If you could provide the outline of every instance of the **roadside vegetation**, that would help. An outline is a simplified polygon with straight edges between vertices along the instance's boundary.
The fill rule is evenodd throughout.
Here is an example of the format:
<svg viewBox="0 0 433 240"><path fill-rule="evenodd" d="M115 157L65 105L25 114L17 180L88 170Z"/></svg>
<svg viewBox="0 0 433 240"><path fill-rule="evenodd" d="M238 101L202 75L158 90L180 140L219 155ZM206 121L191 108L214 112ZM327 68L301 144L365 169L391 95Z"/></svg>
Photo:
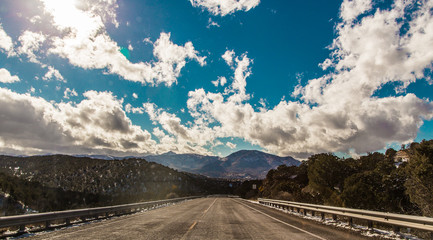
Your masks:
<svg viewBox="0 0 433 240"><path fill-rule="evenodd" d="M413 143L405 146L399 151L390 148L384 154L376 152L362 156L358 159L348 158L341 158L329 153L316 154L311 156L299 166L280 166L276 169L269 171L256 196L268 198L328 205L369 210L428 216L433 218L433 140L424 140L420 143Z"/></svg>

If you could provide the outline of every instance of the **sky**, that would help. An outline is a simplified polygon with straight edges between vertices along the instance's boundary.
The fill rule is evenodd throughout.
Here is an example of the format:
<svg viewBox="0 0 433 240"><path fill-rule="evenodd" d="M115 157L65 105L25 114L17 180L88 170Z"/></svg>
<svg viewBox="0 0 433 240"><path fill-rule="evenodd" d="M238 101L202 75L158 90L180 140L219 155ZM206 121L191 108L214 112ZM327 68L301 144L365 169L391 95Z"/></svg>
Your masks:
<svg viewBox="0 0 433 240"><path fill-rule="evenodd" d="M98 154L122 156L157 154L169 152L225 156L240 149L255 149L278 155L304 159L315 153L330 152L354 156L433 137L433 73L433 1L411 0L346 0L340 1L306 0L302 1L250 0L3 0L0 6L0 152L4 154L25 155L48 154Z"/></svg>

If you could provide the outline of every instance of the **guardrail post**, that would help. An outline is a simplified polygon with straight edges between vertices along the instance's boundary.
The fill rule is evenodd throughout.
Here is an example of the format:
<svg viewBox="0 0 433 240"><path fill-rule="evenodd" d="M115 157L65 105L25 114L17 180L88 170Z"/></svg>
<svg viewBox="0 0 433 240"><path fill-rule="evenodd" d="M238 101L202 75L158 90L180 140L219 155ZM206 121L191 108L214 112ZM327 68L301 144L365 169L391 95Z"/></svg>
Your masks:
<svg viewBox="0 0 433 240"><path fill-rule="evenodd" d="M49 229L50 228L51 222L49 220L45 222L45 229Z"/></svg>
<svg viewBox="0 0 433 240"><path fill-rule="evenodd" d="M66 218L65 221L65 225L69 226L70 225L71 225L70 219L68 218Z"/></svg>
<svg viewBox="0 0 433 240"><path fill-rule="evenodd" d="M353 225L353 218L351 217L349 217L348 222L349 226L352 227Z"/></svg>
<svg viewBox="0 0 433 240"><path fill-rule="evenodd" d="M395 233L399 233L400 231L400 227L396 225L393 225L393 230Z"/></svg>
<svg viewBox="0 0 433 240"><path fill-rule="evenodd" d="M315 214L315 211L311 211L311 214L314 218Z"/></svg>
<svg viewBox="0 0 433 240"><path fill-rule="evenodd" d="M373 222L371 221L367 221L368 229L372 229L373 227Z"/></svg>
<svg viewBox="0 0 433 240"><path fill-rule="evenodd" d="M337 221L337 216L338 215L334 214L333 213L332 218L334 221Z"/></svg>
<svg viewBox="0 0 433 240"><path fill-rule="evenodd" d="M306 216L307 214L307 210L305 209L303 209L303 215Z"/></svg>
<svg viewBox="0 0 433 240"><path fill-rule="evenodd" d="M321 215L321 220L325 220L325 213L322 212Z"/></svg>
<svg viewBox="0 0 433 240"><path fill-rule="evenodd" d="M20 225L19 228L19 233L24 233L25 231L25 225Z"/></svg>

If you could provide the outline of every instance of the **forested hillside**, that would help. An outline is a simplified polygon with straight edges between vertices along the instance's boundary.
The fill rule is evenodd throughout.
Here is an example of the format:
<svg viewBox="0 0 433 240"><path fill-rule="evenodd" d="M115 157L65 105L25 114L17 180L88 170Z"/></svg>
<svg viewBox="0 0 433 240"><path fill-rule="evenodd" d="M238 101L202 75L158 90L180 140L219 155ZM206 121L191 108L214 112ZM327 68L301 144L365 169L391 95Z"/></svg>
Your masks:
<svg viewBox="0 0 433 240"><path fill-rule="evenodd" d="M212 179L197 175L177 171L156 163L151 163L141 159L105 160L75 157L63 155L20 157L0 156L0 188L3 198L0 205L3 209L4 214L14 214L25 210L10 206L21 205L39 211L47 211L125 203L182 196L224 193L232 193L238 183L234 181Z"/></svg>
<svg viewBox="0 0 433 240"><path fill-rule="evenodd" d="M420 143L413 143L407 146L402 146L401 150L388 149L385 154L379 153L370 153L357 159L349 158L339 158L332 154L319 154L313 155L298 167L292 166L281 166L274 170L269 171L259 190L259 196L271 198L355 208L399 213L423 215L433 217L433 140L428 141L424 140Z"/></svg>

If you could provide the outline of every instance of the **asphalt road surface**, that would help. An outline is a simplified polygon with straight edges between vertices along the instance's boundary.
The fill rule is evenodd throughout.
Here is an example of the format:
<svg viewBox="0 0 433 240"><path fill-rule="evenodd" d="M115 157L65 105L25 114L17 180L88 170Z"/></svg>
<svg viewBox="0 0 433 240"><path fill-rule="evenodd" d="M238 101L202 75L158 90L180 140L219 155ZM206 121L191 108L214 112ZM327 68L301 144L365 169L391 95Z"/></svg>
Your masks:
<svg viewBox="0 0 433 240"><path fill-rule="evenodd" d="M45 232L29 238L34 239L102 239L106 240L113 239L222 239L330 239L367 239L359 234L326 226L266 207L235 198L201 198L141 213L110 219L104 221L87 224L77 227L72 227L49 232Z"/></svg>

